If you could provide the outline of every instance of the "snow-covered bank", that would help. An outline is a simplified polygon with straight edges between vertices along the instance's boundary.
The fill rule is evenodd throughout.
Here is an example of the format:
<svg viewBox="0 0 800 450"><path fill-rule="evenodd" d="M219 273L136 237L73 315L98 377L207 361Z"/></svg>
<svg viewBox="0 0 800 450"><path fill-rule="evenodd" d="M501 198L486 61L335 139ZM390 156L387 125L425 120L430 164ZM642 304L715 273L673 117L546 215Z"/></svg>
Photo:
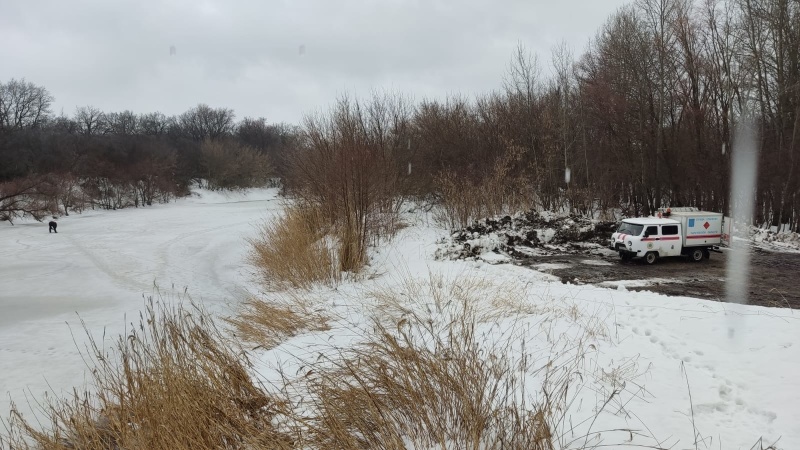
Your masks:
<svg viewBox="0 0 800 450"><path fill-rule="evenodd" d="M369 327L371 316L400 327L410 315L430 318L430 323L446 323L451 312L431 293L438 290L468 301L482 318L476 330L486 348L511 348L510 358L520 361L525 353L539 364L548 364L548 358L558 358L557 364L568 365L572 356L584 358L572 380L567 425L560 430L566 441L589 434L589 443L608 446L641 445L676 448L712 448L735 449L749 448L760 438L786 449L800 448L800 380L793 374L800 373L800 317L791 310L720 303L682 297L669 297L649 292L630 292L623 288L562 284L549 275L507 264L486 264L480 259L468 261L437 260L435 256L447 232L419 223L401 231L394 241L376 250L365 280L343 284L334 290L322 289L310 294L333 319L330 330L302 334L269 351L253 352L261 362L259 373L269 385L280 384L288 373L302 378L310 366L353 345ZM525 377L528 393L540 392L542 377L532 373ZM632 432L609 432L596 436L591 432L624 428ZM375 293L387 293L399 303L386 303L386 295Z"/></svg>
<svg viewBox="0 0 800 450"><path fill-rule="evenodd" d="M253 234L256 225L281 207L275 188L226 193L197 190L190 197L165 205L115 211L93 211L61 218L57 234L48 234L47 223L30 222L14 224L0 223L0 355L0 414L5 415L9 408L9 395L23 411L27 411L24 394L27 389L37 398L50 387L57 391L83 385L85 368L73 339L81 346L85 336L80 324L82 318L94 336L112 338L124 331L126 323L134 322L144 303L143 296L153 295L157 289L168 298L182 295L184 291L213 311L228 311L227 302L237 302L251 279L244 262L246 249L245 237Z"/></svg>

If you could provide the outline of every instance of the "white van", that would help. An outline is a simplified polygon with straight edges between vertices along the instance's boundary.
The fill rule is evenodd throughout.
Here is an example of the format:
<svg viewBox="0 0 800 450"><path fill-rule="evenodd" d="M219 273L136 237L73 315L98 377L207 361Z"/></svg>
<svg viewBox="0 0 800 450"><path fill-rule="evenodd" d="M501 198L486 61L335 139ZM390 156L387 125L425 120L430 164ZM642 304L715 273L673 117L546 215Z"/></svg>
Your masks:
<svg viewBox="0 0 800 450"><path fill-rule="evenodd" d="M668 209L659 211L659 216L624 219L616 232L612 234L610 248L618 252L622 259L642 258L647 264L654 264L660 257L688 256L691 261L699 261L710 258L710 251L718 251L720 245L728 243L729 233L722 233L730 221L726 221L722 214L698 210L694 208Z"/></svg>

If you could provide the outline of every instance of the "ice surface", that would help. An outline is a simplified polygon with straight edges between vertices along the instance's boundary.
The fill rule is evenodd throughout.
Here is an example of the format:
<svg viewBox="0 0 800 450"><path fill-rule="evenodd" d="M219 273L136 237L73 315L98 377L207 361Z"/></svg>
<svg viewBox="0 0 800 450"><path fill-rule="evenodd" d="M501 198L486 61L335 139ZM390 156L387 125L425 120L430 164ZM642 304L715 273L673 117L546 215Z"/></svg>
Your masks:
<svg viewBox="0 0 800 450"><path fill-rule="evenodd" d="M246 250L245 237L253 234L256 225L281 207L274 188L230 194L199 190L191 197L171 204L111 211L90 211L59 218L58 234L49 234L47 223L27 222L14 225L0 223L0 365L0 415L6 416L9 406L9 394L23 412L28 410L24 395L27 390L36 398L51 387L57 392L84 384L85 368L75 343L82 348L86 339L79 320L84 320L89 331L101 340L104 331L108 341L124 331L126 323L136 322L144 303L143 296L153 296L157 288L164 298L177 298L185 292L212 311L227 311L228 304L239 300L251 278L244 261Z"/></svg>

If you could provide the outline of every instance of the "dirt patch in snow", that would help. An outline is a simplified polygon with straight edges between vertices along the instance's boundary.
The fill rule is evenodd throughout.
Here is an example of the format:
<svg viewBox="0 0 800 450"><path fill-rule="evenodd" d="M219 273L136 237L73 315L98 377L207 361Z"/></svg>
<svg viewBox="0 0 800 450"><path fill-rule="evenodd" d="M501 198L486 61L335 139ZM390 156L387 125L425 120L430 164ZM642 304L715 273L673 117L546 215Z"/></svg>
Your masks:
<svg viewBox="0 0 800 450"><path fill-rule="evenodd" d="M737 249L712 254L711 258L698 263L691 263L681 257L660 259L654 266L648 266L639 261L621 262L617 254L606 247L617 224L613 222L598 222L575 216L559 216L552 214L531 212L529 213L483 220L466 229L453 233L450 238L441 242L436 257L448 259L460 259L493 263L511 263L556 276L564 283L587 284L630 290L646 290L673 296L684 296L725 301L726 262L730 251L746 251L751 253L749 303L763 306L800 308L800 279L796 275L800 270L800 237L795 233L776 233L763 230L751 233L750 244Z"/></svg>
<svg viewBox="0 0 800 450"><path fill-rule="evenodd" d="M748 291L748 303L763 306L800 309L800 281L796 274L800 272L800 253L769 252L755 246L712 254L710 259L695 263L679 257L661 259L652 267L637 261L623 262L615 255L597 255L593 258L601 264L588 265L586 256L575 255L542 256L517 259L513 263L558 277L563 283L595 285L616 288L621 285L628 290L644 290L672 296L685 296L720 301L724 301L726 297L726 263L731 251L746 251L751 253L750 284Z"/></svg>

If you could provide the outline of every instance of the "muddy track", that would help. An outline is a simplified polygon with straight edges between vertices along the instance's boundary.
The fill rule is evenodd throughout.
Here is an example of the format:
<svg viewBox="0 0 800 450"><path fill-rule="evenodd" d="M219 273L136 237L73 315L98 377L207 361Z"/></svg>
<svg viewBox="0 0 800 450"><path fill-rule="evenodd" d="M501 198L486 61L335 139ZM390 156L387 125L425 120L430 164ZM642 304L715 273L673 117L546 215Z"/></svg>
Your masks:
<svg viewBox="0 0 800 450"><path fill-rule="evenodd" d="M729 250L723 253L712 253L710 259L697 263L692 263L682 258L664 258L651 267L639 261L621 262L617 255L606 254L560 255L556 256L530 257L518 260L517 264L555 275L565 282L576 284L596 284L626 280L643 280L660 279L664 280L644 287L628 287L629 290L645 290L673 296L685 296L725 301L726 264ZM750 283L747 303L764 306L800 308L800 254L772 252L753 248L729 251L751 251Z"/></svg>

